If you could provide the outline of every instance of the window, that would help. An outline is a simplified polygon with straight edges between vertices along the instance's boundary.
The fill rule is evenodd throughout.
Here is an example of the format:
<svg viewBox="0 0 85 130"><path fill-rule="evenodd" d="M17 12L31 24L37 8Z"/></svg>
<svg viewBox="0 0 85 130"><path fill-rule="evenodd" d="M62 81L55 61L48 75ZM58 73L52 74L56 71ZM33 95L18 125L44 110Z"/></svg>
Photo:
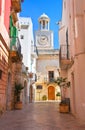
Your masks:
<svg viewBox="0 0 85 130"><path fill-rule="evenodd" d="M66 31L66 43L68 46L68 28Z"/></svg>
<svg viewBox="0 0 85 130"><path fill-rule="evenodd" d="M49 71L48 73L49 81L52 81L54 78L54 71Z"/></svg>
<svg viewBox="0 0 85 130"><path fill-rule="evenodd" d="M24 35L19 36L22 38L20 39L24 39Z"/></svg>
<svg viewBox="0 0 85 130"><path fill-rule="evenodd" d="M37 85L36 88L38 89L42 89L42 85Z"/></svg>
<svg viewBox="0 0 85 130"><path fill-rule="evenodd" d="M67 51L67 56L66 54L68 60L69 58L69 49L68 36L68 28L66 31L66 39Z"/></svg>

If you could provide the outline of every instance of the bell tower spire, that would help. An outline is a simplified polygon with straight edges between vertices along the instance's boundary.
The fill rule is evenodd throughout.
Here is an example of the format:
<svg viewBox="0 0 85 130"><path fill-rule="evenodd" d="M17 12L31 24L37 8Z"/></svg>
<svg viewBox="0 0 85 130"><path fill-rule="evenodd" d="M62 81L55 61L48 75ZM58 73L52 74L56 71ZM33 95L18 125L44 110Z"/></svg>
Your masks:
<svg viewBox="0 0 85 130"><path fill-rule="evenodd" d="M44 13L39 17L38 21L39 23L39 30L49 30L49 24L50 20L48 16Z"/></svg>
<svg viewBox="0 0 85 130"><path fill-rule="evenodd" d="M44 13L38 18L39 27L35 34L35 43L39 52L39 50L43 50L43 49L45 50L48 49L46 50L53 49L53 31L50 30L49 27L50 18Z"/></svg>

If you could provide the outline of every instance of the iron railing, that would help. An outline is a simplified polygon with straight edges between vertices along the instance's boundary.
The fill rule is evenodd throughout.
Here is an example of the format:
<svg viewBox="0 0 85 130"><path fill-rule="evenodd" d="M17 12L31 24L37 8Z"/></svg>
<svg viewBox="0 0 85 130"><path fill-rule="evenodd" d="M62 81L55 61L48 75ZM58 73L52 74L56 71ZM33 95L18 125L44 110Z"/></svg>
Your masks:
<svg viewBox="0 0 85 130"><path fill-rule="evenodd" d="M61 45L60 48L60 57L61 61L62 59L69 60L70 58L70 45Z"/></svg>

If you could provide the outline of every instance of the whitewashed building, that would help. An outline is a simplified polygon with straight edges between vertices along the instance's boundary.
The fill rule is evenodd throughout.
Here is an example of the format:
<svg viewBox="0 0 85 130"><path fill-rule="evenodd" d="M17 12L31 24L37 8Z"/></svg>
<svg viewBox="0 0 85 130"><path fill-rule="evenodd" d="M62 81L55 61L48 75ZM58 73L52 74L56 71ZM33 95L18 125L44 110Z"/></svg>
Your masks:
<svg viewBox="0 0 85 130"><path fill-rule="evenodd" d="M33 36L33 26L31 18L26 17L28 18L24 17L19 17L19 24L20 28L19 33L19 37L21 45L21 52L23 55L23 60L22 60L25 66L28 67L29 71L31 71L31 45L34 41Z"/></svg>
<svg viewBox="0 0 85 130"><path fill-rule="evenodd" d="M30 91L30 87L32 78L30 78L30 73L34 73L32 72L35 71L32 66L35 66L34 62L35 63L33 58L31 57L32 49L32 45L34 48L34 44L33 31L33 26L31 18L27 17L19 17L19 32L18 30L19 34L19 37L21 45L21 52L23 56L22 63L23 61L23 69L22 67L23 74L27 73L26 69L28 69L28 80L27 78L21 79L24 80L27 84L27 95L29 99Z"/></svg>

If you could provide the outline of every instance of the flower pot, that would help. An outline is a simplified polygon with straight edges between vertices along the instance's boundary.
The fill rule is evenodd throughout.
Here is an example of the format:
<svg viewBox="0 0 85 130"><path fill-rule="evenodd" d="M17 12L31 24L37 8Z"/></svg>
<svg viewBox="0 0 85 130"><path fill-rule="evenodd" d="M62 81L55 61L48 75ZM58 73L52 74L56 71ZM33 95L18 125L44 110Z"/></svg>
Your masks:
<svg viewBox="0 0 85 130"><path fill-rule="evenodd" d="M16 103L15 104L15 109L19 109L18 110L22 109L23 105L22 106L22 102L18 102Z"/></svg>
<svg viewBox="0 0 85 130"><path fill-rule="evenodd" d="M64 113L68 113L69 111L69 106L66 104L63 104L59 105L59 112Z"/></svg>

